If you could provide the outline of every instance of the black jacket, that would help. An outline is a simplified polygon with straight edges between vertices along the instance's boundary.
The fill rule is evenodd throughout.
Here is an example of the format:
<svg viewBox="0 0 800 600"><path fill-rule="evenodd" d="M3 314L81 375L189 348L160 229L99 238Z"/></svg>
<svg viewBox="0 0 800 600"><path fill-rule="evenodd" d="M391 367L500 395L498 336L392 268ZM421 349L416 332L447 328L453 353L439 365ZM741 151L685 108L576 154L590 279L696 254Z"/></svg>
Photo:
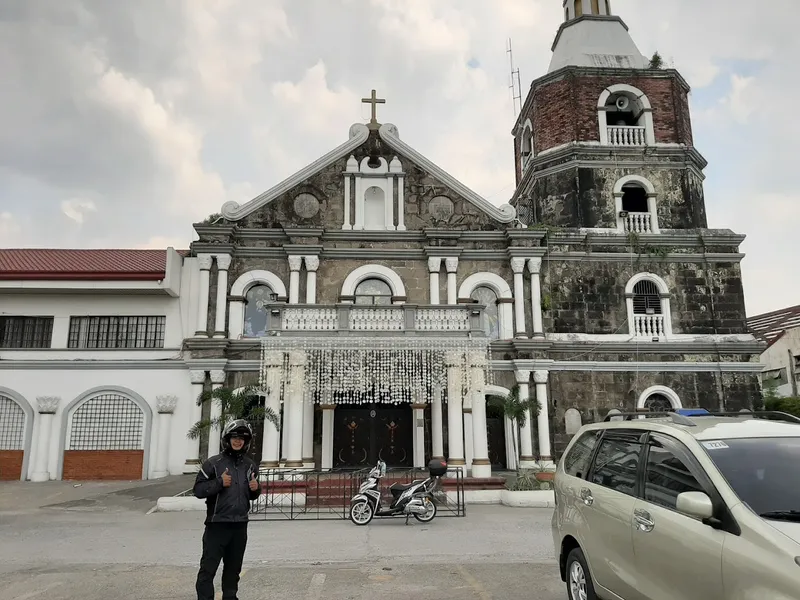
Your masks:
<svg viewBox="0 0 800 600"><path fill-rule="evenodd" d="M250 502L258 498L261 492L260 484L256 491L249 490L249 483L252 473L258 480L258 468L255 462L247 456L230 454L223 452L206 460L197 475L193 490L196 498L206 498L207 512L205 523L247 523L250 506ZM231 485L227 488L223 486L222 476L226 469L231 477Z"/></svg>

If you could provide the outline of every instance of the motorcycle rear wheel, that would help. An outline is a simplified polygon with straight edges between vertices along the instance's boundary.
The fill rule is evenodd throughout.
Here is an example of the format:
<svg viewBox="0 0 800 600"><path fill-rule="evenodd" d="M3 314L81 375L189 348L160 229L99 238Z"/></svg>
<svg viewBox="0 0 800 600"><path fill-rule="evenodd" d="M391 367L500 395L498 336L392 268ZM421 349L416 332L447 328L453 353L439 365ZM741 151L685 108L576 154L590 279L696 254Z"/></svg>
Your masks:
<svg viewBox="0 0 800 600"><path fill-rule="evenodd" d="M423 502L426 508L426 512L423 514L414 513L414 517L419 521L425 523L432 521L435 517L437 513L437 507L435 503L429 498L425 498Z"/></svg>
<svg viewBox="0 0 800 600"><path fill-rule="evenodd" d="M369 524L374 516L374 511L371 505L365 500L359 500L351 505L349 513L350 519L354 524L361 526Z"/></svg>

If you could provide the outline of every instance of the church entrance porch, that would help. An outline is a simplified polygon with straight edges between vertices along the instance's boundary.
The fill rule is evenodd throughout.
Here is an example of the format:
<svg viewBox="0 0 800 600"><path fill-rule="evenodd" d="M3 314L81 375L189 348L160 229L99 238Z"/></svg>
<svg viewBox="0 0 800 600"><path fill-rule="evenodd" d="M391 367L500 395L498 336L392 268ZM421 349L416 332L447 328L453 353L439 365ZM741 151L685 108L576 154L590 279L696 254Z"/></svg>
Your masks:
<svg viewBox="0 0 800 600"><path fill-rule="evenodd" d="M333 469L352 469L371 468L380 460L384 461L389 468L414 467L413 438L413 411L409 404L388 405L374 402L359 404L350 404L338 403L334 411L333 452Z"/></svg>

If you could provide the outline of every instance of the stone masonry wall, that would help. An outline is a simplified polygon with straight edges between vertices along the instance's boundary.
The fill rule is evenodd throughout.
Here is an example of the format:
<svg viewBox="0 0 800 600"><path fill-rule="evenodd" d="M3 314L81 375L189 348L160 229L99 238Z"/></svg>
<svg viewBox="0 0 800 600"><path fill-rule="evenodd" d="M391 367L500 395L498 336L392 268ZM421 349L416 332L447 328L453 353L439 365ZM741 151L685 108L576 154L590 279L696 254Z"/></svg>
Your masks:
<svg viewBox="0 0 800 600"><path fill-rule="evenodd" d="M586 261L545 261L542 273L542 295L549 308L542 313L545 331L556 333L627 334L629 329L624 286L632 276L641 272L651 272L664 279L670 290L670 311L672 319L672 332L676 334L742 334L747 332L741 271L739 263L716 263L705 266L694 263L666 262L639 256L631 258L631 263Z"/></svg>
<svg viewBox="0 0 800 600"><path fill-rule="evenodd" d="M520 123L530 118L534 131L533 142L535 154L571 142L596 142L600 140L597 113L597 103L602 92L609 86L622 83L636 87L646 94L653 108L654 130L657 143L693 144L687 93L674 70L659 70L635 76L632 72L591 69L573 67L561 70L559 78L546 77L540 82L534 82L530 92L532 100L524 105L527 110L520 118ZM520 127L518 136L523 135Z"/></svg>
<svg viewBox="0 0 800 600"><path fill-rule="evenodd" d="M655 188L658 223L661 229L678 229L707 228L707 222L702 181L689 169L665 169L661 163L646 167L626 167L621 160L619 168L588 168L568 167L561 171L540 177L535 182L530 192L531 222L542 223L557 227L615 228L616 224L614 186L622 178L629 175L637 175L650 181Z"/></svg>

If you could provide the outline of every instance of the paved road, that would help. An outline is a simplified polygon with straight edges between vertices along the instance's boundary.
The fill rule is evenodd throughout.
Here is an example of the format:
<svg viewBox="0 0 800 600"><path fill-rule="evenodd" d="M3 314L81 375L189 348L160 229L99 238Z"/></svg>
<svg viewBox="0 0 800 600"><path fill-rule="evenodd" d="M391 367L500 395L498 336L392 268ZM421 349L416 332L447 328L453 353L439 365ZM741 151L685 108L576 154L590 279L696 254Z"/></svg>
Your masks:
<svg viewBox="0 0 800 600"><path fill-rule="evenodd" d="M354 600L388 597L423 598L427 600L503 600L508 599L563 600L567 597L555 565L549 529L550 510L469 505L467 518L445 517L425 526L412 520L406 527L402 519L374 521L369 527L356 527L348 521L252 522L239 599ZM151 504L146 491L122 493L120 488L79 497L75 489L48 490L45 503L18 505L7 488L0 488L0 595L5 600L157 600L162 598L193 600L203 515L199 513L145 513ZM19 486L20 498L31 492Z"/></svg>

